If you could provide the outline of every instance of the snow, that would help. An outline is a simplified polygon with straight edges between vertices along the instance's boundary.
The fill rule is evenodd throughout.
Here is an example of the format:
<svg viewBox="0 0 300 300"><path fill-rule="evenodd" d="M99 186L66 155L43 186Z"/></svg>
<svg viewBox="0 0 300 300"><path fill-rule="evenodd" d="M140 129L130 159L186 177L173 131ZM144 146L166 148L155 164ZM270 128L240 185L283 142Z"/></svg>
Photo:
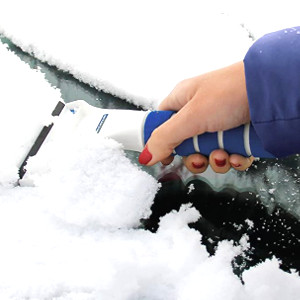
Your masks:
<svg viewBox="0 0 300 300"><path fill-rule="evenodd" d="M299 1L295 0L288 0L284 1L278 0L266 0L262 1L258 0L230 0L226 2L226 7L223 8L225 12L246 27L256 39L267 33L296 26L299 26L299 17L297 12L299 9Z"/></svg>
<svg viewBox="0 0 300 300"><path fill-rule="evenodd" d="M277 269L279 265L278 261L274 259L271 260L267 260L263 265L259 265L243 273L243 278L247 283L244 288L250 297L248 298L253 300L266 298L269 299L277 299L280 294L282 298L287 299L295 299L300 296L297 296L297 290L299 285L298 280L298 275L294 273L289 274L283 272L278 274ZM286 281L286 277L289 277L289 288L283 292L280 286L282 282ZM266 273L273 275L266 276ZM257 282L260 282L259 286L257 286Z"/></svg>
<svg viewBox="0 0 300 300"><path fill-rule="evenodd" d="M51 133L51 137L36 156L31 159L28 164L29 171L21 182L21 186L33 186L38 189L46 207L55 217L73 225L85 228L101 227L111 229L134 227L140 225L139 220L150 216L150 208L155 194L158 188L158 184L151 176L134 166L125 155L119 144L112 140L102 140L96 139L94 134L88 135L82 132L67 132L69 119L64 119L62 123L56 122Z"/></svg>
<svg viewBox="0 0 300 300"><path fill-rule="evenodd" d="M1 70L0 74L1 90L1 98L2 108L0 111L0 117L1 121L0 132L2 143L0 161L1 166L0 171L0 179L1 185L6 184L11 184L17 181L17 171L28 150L28 144L32 145L42 125L48 125L50 121L50 115L60 97L59 91L50 88L47 82L43 80L42 75L35 72L29 72L28 67L18 61L12 54L8 55L6 50L1 43L0 52L0 60ZM33 85L36 80L40 84ZM30 105L28 105L28 99L30 99ZM18 70L18 74L13 70Z"/></svg>
<svg viewBox="0 0 300 300"><path fill-rule="evenodd" d="M51 1L48 6L36 0L25 1L9 1L4 4L0 12L0 30L16 44L36 57L71 73L77 78L94 86L147 108L155 107L171 90L177 83L183 79L242 59L251 42L246 31L238 23L232 22L230 18L219 13L215 13L212 5L207 5L203 10L203 5L197 1L162 1L141 2L137 0L121 1L72 1L71 7L68 1ZM34 14L34 18L28 17Z"/></svg>
<svg viewBox="0 0 300 300"><path fill-rule="evenodd" d="M178 212L172 212L161 218L159 228L156 234L139 228L141 218L149 216L151 204L159 186L155 179L128 160L119 144L111 140L96 140L80 131L68 132L68 120L48 117L60 97L59 92L48 85L40 72L32 70L0 44L0 95L2 106L0 113L0 134L2 141L0 160L0 299L53 299L58 300L123 299L200 299L213 300L298 299L300 292L300 278L298 274L281 271L277 258L262 263L243 272L244 285L232 271L231 260L247 248L247 235L242 238L238 247L227 241L220 242L216 253L211 257L201 243L201 234L187 225L201 218L198 211L189 205L183 205ZM95 1L50 2L28 1L8 1L1 3L0 28L16 43L40 58L71 72L78 78L146 107L155 106L177 81L197 73L240 59L251 42L243 27L227 15L219 15L222 5L206 4L187 1L183 4L178 1L153 1L148 5L135 1L102 1L101 5ZM55 120L52 133L37 156L29 161L27 174L17 187L18 166L42 125L46 125ZM249 226L255 226L251 220L245 220ZM189 42L192 36L195 44Z"/></svg>
<svg viewBox="0 0 300 300"><path fill-rule="evenodd" d="M10 1L2 1L0 13L0 31L23 49L36 57L71 73L78 79L146 108L153 108L166 96L178 82L186 78L241 60L252 42L248 34L257 38L268 32L297 25L299 3L294 0L281 1L259 0L202 1L190 0L183 2L178 0L150 1L130 0L126 1L114 0L110 1L78 0L72 2L55 0L44 4L37 0L22 1L14 0Z"/></svg>

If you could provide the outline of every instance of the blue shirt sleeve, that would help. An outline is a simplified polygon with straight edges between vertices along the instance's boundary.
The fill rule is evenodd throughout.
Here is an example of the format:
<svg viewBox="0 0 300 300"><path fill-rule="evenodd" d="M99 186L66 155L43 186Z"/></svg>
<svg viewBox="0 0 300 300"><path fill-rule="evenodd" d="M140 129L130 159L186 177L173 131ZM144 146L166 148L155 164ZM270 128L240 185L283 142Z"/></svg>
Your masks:
<svg viewBox="0 0 300 300"><path fill-rule="evenodd" d="M286 29L265 35L254 43L247 53L244 60L246 83L251 119L257 134L261 140L265 149L277 157L287 156L293 154L300 153L300 27L295 27Z"/></svg>

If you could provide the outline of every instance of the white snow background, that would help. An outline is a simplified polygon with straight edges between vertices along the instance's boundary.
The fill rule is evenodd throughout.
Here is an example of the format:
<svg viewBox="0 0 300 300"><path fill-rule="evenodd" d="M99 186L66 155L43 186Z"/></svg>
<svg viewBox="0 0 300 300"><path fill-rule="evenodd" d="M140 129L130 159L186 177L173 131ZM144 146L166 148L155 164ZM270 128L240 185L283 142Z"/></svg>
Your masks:
<svg viewBox="0 0 300 300"><path fill-rule="evenodd" d="M30 177L19 186L15 185L18 178L17 170L25 150L35 137L32 133L42 124L50 124L49 114L60 98L59 92L50 87L40 73L32 70L0 44L1 107L0 114L1 155L0 160L0 299L172 299L246 299L300 299L300 279L298 274L282 272L275 257L243 273L244 284L232 273L231 260L247 246L247 238L242 239L240 247L235 247L229 242L221 242L216 253L210 257L200 242L201 234L187 226L201 216L195 209L186 205L162 218L156 234L138 228L140 218L149 216L151 204L158 188L157 181L129 161L118 144L110 139L97 143L81 131L68 133L68 120L57 119L52 135L37 157L29 162ZM240 26L241 18L248 21L248 30L255 23L253 35L260 35L264 29L297 25L291 23L296 9L287 1L274 2L243 1L245 8L232 1L225 5L221 2L193 1L54 1L0 1L0 30L15 43L38 58L70 72L79 79L148 108L154 107L180 80L241 59L252 42L245 27ZM278 21L278 12L284 17ZM271 17L268 23L263 16ZM254 12L259 12L257 19Z"/></svg>

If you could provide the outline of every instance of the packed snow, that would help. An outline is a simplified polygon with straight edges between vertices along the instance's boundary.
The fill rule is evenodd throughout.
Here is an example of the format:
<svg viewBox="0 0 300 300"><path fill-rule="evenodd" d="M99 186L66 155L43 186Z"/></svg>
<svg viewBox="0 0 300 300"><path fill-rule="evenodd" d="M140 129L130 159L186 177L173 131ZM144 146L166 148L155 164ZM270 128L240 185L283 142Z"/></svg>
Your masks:
<svg viewBox="0 0 300 300"><path fill-rule="evenodd" d="M210 256L201 242L201 234L187 225L201 218L198 211L189 205L183 205L178 213L174 211L161 218L157 234L140 228L140 220L152 214L150 208L159 186L155 179L128 160L120 144L110 140L97 140L81 131L68 131L71 118L51 118L50 113L61 98L59 92L48 85L40 72L31 69L0 44L0 74L1 82L0 97L2 101L0 134L2 141L0 160L0 299L54 299L58 300L117 299L173 299L239 300L278 299L300 299L300 276L294 272L288 273L281 270L275 257L243 272L243 282L232 272L231 260L247 248L247 237L243 238L238 247L227 241L220 242L215 255ZM219 14L223 5L198 1L152 1L146 5L139 1L61 1L55 0L47 3L38 1L8 1L1 3L0 30L20 46L40 59L70 72L79 79L148 108L155 106L179 80L242 58L251 41L246 30L229 14ZM29 161L27 174L18 186L18 168L41 126L55 122L53 130L38 155Z"/></svg>

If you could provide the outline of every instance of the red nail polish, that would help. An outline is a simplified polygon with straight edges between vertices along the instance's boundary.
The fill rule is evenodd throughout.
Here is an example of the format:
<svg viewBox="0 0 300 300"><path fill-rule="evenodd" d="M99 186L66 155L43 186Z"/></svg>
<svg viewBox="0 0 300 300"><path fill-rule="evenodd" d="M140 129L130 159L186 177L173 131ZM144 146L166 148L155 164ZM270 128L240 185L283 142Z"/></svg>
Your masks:
<svg viewBox="0 0 300 300"><path fill-rule="evenodd" d="M152 154L149 151L146 145L145 147L141 153L139 157L139 159L138 159L140 164L145 165L149 162L150 162L152 158Z"/></svg>
<svg viewBox="0 0 300 300"><path fill-rule="evenodd" d="M200 169L204 167L205 165L205 163L196 163L192 162L192 166L196 169Z"/></svg>
<svg viewBox="0 0 300 300"><path fill-rule="evenodd" d="M217 159L215 159L215 164L219 167L224 167L226 164L226 159L221 160Z"/></svg>
<svg viewBox="0 0 300 300"><path fill-rule="evenodd" d="M236 168L243 166L241 164L237 164L231 163L232 166Z"/></svg>

